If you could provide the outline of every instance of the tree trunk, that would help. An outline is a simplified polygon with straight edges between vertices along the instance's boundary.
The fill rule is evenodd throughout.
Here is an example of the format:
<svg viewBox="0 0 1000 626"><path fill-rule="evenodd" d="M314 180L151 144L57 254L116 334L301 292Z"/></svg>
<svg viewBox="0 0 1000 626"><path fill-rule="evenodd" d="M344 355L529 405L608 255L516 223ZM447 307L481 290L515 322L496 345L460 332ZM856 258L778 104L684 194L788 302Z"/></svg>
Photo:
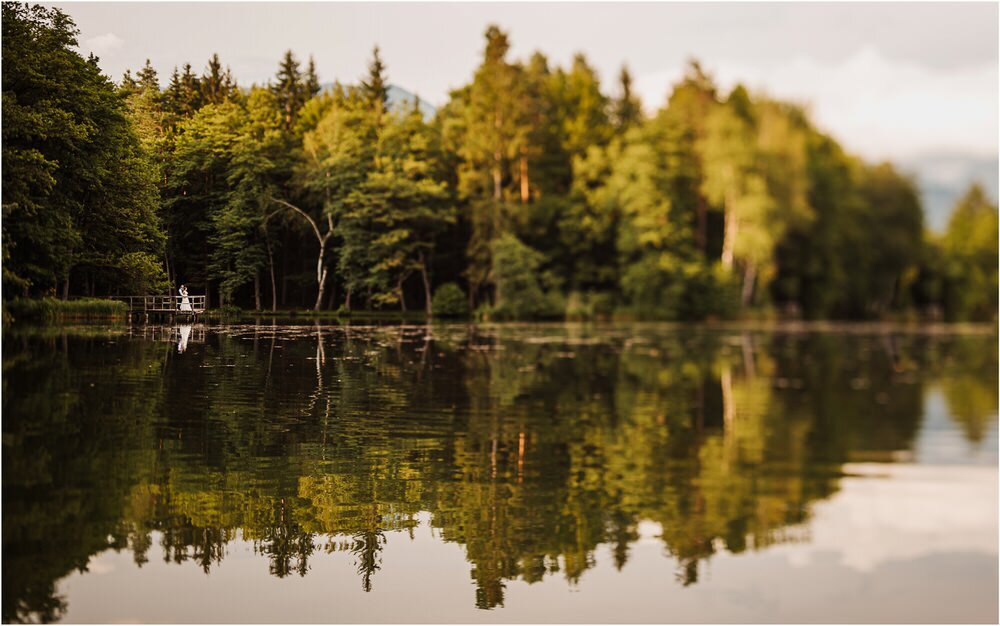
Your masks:
<svg viewBox="0 0 1000 626"><path fill-rule="evenodd" d="M325 257L327 238L320 239L320 248L317 263L317 276L318 292L314 308L317 312L321 310L327 274L327 269L325 266Z"/></svg>
<svg viewBox="0 0 1000 626"><path fill-rule="evenodd" d="M400 302L402 313L407 311L404 292L403 287L404 278L400 278L397 282L397 291Z"/></svg>
<svg viewBox="0 0 1000 626"><path fill-rule="evenodd" d="M282 307L287 306L288 258L288 233L285 231L283 239L283 251L285 251L282 257L281 285L281 294L280 299Z"/></svg>
<svg viewBox="0 0 1000 626"><path fill-rule="evenodd" d="M495 144L494 149L494 161L492 173L494 186L494 192L493 196L495 200L500 201L502 193L502 160L503 156L501 146ZM498 135L502 126L502 117L498 111L494 111L494 126Z"/></svg>
<svg viewBox="0 0 1000 626"><path fill-rule="evenodd" d="M271 287L271 302L272 312L276 312L277 300L277 294L274 263L272 251L269 238L265 234L265 239L267 246L268 257Z"/></svg>
<svg viewBox="0 0 1000 626"><path fill-rule="evenodd" d="M527 154L526 148L522 146L520 150L520 194L522 203L527 203L530 199L530 193L529 174Z"/></svg>
<svg viewBox="0 0 1000 626"><path fill-rule="evenodd" d="M68 300L69 292L69 275L67 274L62 286L62 300Z"/></svg>
<svg viewBox="0 0 1000 626"><path fill-rule="evenodd" d="M349 285L346 290L345 307L348 312L352 311L351 310L351 303L352 289Z"/></svg>
<svg viewBox="0 0 1000 626"><path fill-rule="evenodd" d="M492 169L492 174L494 189L493 198L498 201L502 198L502 173L499 164Z"/></svg>
<svg viewBox="0 0 1000 626"><path fill-rule="evenodd" d="M723 369L720 382L722 390L723 402L723 419L725 431L731 429L735 414L735 408L733 404L732 381L730 368L728 366Z"/></svg>
<svg viewBox="0 0 1000 626"><path fill-rule="evenodd" d="M698 249L705 255L707 248L707 209L704 197L698 194L697 209L697 226L696 237Z"/></svg>
<svg viewBox="0 0 1000 626"><path fill-rule="evenodd" d="M750 304L753 293L756 273L756 264L753 262L748 262L745 269L741 297L741 305L745 308Z"/></svg>
<svg viewBox="0 0 1000 626"><path fill-rule="evenodd" d="M261 300L261 296L260 281L259 270L255 270L254 280L255 311L262 311Z"/></svg>
<svg viewBox="0 0 1000 626"><path fill-rule="evenodd" d="M725 269L731 270L733 265L735 241L738 229L738 221L734 214L733 203L727 199L725 213L725 226L724 239L721 260Z"/></svg>
<svg viewBox="0 0 1000 626"><path fill-rule="evenodd" d="M753 337L747 332L741 333L741 345L745 376L749 379L753 379L755 375L754 354Z"/></svg>
<svg viewBox="0 0 1000 626"><path fill-rule="evenodd" d="M428 318L433 317L433 311L431 285L427 270L427 265L422 250L419 254L420 268L425 295L425 307Z"/></svg>
<svg viewBox="0 0 1000 626"><path fill-rule="evenodd" d="M335 310L336 294L336 282L335 278L330 284L329 291L328 300L326 305L328 310Z"/></svg>
<svg viewBox="0 0 1000 626"><path fill-rule="evenodd" d="M206 304L206 308L209 308L209 304L208 304L211 299L211 286L210 279L208 278L211 274L209 269L206 264L205 270L206 282L205 281ZM220 290L220 307L223 305Z"/></svg>

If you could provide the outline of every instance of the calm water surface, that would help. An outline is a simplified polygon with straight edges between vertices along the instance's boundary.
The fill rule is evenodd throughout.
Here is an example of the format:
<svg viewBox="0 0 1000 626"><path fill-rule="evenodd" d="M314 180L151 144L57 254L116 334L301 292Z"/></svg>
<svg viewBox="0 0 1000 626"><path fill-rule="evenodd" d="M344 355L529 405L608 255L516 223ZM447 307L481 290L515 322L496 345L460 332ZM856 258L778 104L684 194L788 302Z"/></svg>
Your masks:
<svg viewBox="0 0 1000 626"><path fill-rule="evenodd" d="M365 326L249 325L3 330L3 621L284 622L996 622L998 618L997 341L995 330L955 333L885 327L755 330L655 325Z"/></svg>

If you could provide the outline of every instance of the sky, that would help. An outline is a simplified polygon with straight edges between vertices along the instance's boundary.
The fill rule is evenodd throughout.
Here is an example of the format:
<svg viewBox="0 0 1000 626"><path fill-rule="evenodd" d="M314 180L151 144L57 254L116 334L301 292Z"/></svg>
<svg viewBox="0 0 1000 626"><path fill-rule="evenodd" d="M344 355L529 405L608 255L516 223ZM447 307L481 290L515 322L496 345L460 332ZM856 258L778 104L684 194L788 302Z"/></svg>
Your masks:
<svg viewBox="0 0 1000 626"><path fill-rule="evenodd" d="M104 71L117 81L126 69L138 69L149 57L164 82L173 68L188 62L200 72L214 51L242 84L263 83L273 76L282 53L289 48L302 60L314 56L321 82L355 82L364 75L373 45L379 45L392 82L439 106L447 100L449 90L467 83L481 60L486 27L493 22L508 32L512 44L509 59L526 59L537 49L548 55L551 65L569 65L575 52L583 52L600 75L605 93L616 94L619 69L626 63L647 111L661 107L689 59L697 58L725 91L740 81L753 90L806 105L818 126L836 137L849 150L871 160L907 160L931 153L996 158L998 147L998 3L983 3L770 3L476 2L472 3L376 2L357 3L227 2L217 3L57 2L78 24L81 52L96 54Z"/></svg>

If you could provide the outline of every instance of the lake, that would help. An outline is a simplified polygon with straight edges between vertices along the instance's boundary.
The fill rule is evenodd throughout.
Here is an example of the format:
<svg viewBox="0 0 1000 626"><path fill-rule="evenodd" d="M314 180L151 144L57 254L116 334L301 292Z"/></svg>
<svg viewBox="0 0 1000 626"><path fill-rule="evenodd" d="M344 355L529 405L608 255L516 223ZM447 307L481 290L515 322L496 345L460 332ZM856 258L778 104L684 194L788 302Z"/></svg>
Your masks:
<svg viewBox="0 0 1000 626"><path fill-rule="evenodd" d="M122 622L996 622L998 618L998 361L996 328L806 325L771 326L589 325L284 325L267 323L230 325L4 328L3 348L3 621Z"/></svg>

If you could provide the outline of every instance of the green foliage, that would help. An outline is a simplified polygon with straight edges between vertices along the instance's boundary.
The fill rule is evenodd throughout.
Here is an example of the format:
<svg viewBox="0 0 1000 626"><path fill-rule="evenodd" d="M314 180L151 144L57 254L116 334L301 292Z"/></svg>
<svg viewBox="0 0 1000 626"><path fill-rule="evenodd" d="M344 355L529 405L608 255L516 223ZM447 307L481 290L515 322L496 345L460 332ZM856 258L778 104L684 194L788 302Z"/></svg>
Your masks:
<svg viewBox="0 0 1000 626"><path fill-rule="evenodd" d="M380 116L387 110L388 100L388 86L386 74L386 68L381 58L378 46L373 49L372 60L369 65L369 71L367 79L361 82L360 91L368 106L375 111L376 116Z"/></svg>
<svg viewBox="0 0 1000 626"><path fill-rule="evenodd" d="M802 317L881 318L912 310L949 319L990 319L996 310L996 246L989 243L997 219L982 191L965 199L944 236L926 234L915 184L888 164L866 165L813 126L801 108L752 93L740 86L723 95L696 61L691 63L664 106L646 120L625 67L614 99L604 94L597 72L581 54L567 67L553 66L540 51L523 60L510 58L511 40L497 25L486 29L482 57L469 84L458 87L430 123L418 109L387 111L388 70L377 47L360 84L321 92L313 59L304 70L289 50L270 85L243 90L215 54L200 74L176 67L162 92L152 63L126 73L117 89L74 50L76 29L60 10L7 3L4 8L3 166L3 281L6 294L170 292L181 282L202 288L210 302L279 307L403 309L417 301L432 315L434 285L466 280L471 305L499 317L606 316L613 307L643 318L694 319L779 312Z"/></svg>
<svg viewBox="0 0 1000 626"><path fill-rule="evenodd" d="M88 299L60 300L53 298L15 298L4 301L3 305L5 322L28 321L60 321L84 319L91 320L124 319L129 307L125 302L102 299Z"/></svg>
<svg viewBox="0 0 1000 626"><path fill-rule="evenodd" d="M642 319L695 320L732 317L739 310L739 284L737 278L730 272L718 265L714 267L692 262L672 262L662 258L660 263L653 257L646 257L627 268L622 277L622 289L628 303L627 312Z"/></svg>
<svg viewBox="0 0 1000 626"><path fill-rule="evenodd" d="M449 282L438 286L433 295L433 307L435 315L443 317L463 317L469 314L468 300L466 295L457 284Z"/></svg>
<svg viewBox="0 0 1000 626"><path fill-rule="evenodd" d="M513 235L505 234L492 243L492 253L493 263L492 272L497 291L496 303L491 314L498 319L524 319L554 317L560 317L564 310L564 303L560 292L555 288L553 277L548 272L539 273L543 260L540 253L524 244Z"/></svg>
<svg viewBox="0 0 1000 626"><path fill-rule="evenodd" d="M231 190L225 205L213 215L212 234L208 239L212 249L212 276L220 279L220 291L230 300L236 290L259 277L268 261L266 231L269 214L274 210L272 200L291 168L281 124L281 113L274 95L266 89L255 89L249 94L236 141L227 147L226 180Z"/></svg>
<svg viewBox="0 0 1000 626"><path fill-rule="evenodd" d="M573 291L567 296L565 310L565 319L570 320L584 320L607 319L614 314L616 306L616 300L614 295L609 293L588 291L587 292Z"/></svg>
<svg viewBox="0 0 1000 626"><path fill-rule="evenodd" d="M286 131L290 131L294 128L299 112L307 101L312 96L315 85L311 84L309 76L303 77L299 62L289 49L283 56L275 79L270 88L274 95L283 120L283 126Z"/></svg>
<svg viewBox="0 0 1000 626"><path fill-rule="evenodd" d="M85 60L75 51L77 31L71 19L60 10L15 3L3 3L3 242L4 278L8 291L16 290L26 295L50 293L74 276L84 277L91 283L115 284L139 268L128 255L134 253L161 254L164 239L157 216L156 175L126 115L125 103L113 84L101 74L94 58ZM143 280L155 282L163 276L161 267L146 265ZM144 74L143 85L151 79Z"/></svg>
<svg viewBox="0 0 1000 626"><path fill-rule="evenodd" d="M414 271L427 272L427 260L433 252L436 236L456 219L438 169L438 141L433 129L425 123L418 109L407 112L388 114L380 131L375 166L359 189L352 196L352 203L367 220L371 242L370 254L375 264L369 270L374 301L383 304L394 304L399 301L403 284Z"/></svg>
<svg viewBox="0 0 1000 626"><path fill-rule="evenodd" d="M620 95L612 102L612 121L616 132L622 134L643 122L642 106L640 100L633 92L632 77L627 67L623 66L619 76L619 83Z"/></svg>
<svg viewBox="0 0 1000 626"><path fill-rule="evenodd" d="M984 320L996 319L998 303L998 210L996 205L989 202L980 186L973 185L959 201L954 208L939 246L944 258L944 268L943 272L945 313L948 319L957 320L973 319ZM941 262L937 258L935 265Z"/></svg>

